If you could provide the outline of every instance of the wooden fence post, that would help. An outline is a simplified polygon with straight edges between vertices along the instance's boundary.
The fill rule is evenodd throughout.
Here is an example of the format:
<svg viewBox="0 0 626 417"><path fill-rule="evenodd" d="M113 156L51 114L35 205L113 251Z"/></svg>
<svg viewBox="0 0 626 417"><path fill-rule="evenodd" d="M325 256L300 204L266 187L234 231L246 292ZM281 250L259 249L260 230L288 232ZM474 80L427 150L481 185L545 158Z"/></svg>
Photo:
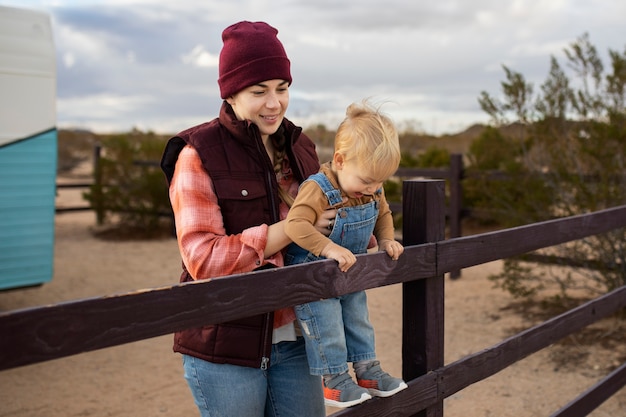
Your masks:
<svg viewBox="0 0 626 417"><path fill-rule="evenodd" d="M93 154L93 176L94 174L93 185L91 186L92 200L92 206L96 214L97 225L103 225L105 216L104 209L103 195L102 166L101 156L102 152L102 145L98 143L94 145Z"/></svg>
<svg viewBox="0 0 626 417"><path fill-rule="evenodd" d="M461 237L462 206L462 192L463 166L463 154L452 154L450 160L450 183L449 224L450 238ZM461 270L450 271L450 279L458 279L461 275Z"/></svg>
<svg viewBox="0 0 626 417"><path fill-rule="evenodd" d="M444 278L442 274L429 278L403 283L403 305L402 366L403 378L408 381L443 366L444 322ZM414 180L403 182L403 244L406 246L439 241L445 239L445 180ZM442 400L415 415L415 417L443 417L443 396Z"/></svg>

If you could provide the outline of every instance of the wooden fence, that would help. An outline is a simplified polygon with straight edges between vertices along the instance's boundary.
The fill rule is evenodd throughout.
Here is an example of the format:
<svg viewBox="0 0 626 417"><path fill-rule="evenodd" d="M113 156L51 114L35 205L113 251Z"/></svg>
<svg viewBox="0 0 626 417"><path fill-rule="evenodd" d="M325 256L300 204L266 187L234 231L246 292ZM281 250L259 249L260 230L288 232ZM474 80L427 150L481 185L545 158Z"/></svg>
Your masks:
<svg viewBox="0 0 626 417"><path fill-rule="evenodd" d="M146 339L205 324L222 322L323 298L333 297L355 291L395 284L403 285L402 371L409 388L389 398L376 398L355 407L338 412L333 416L443 416L443 400L468 386L491 376L514 363L585 327L626 307L626 290L625 286L507 339L491 347L444 366L444 273L465 268L609 231L626 227L626 206L493 232L445 240L445 182L441 180L416 180L403 183L403 235L405 254L397 261L392 261L383 253L358 255L357 263L346 273L341 273L334 262L328 260L231 276L226 278L180 284L114 296L105 296L9 312L0 313L0 371L12 368ZM626 384L626 363L622 365L608 376L552 415L562 417L586 415ZM233 287L249 289L244 292L238 290L234 297Z"/></svg>
<svg viewBox="0 0 626 417"><path fill-rule="evenodd" d="M89 189L97 180L96 174L98 171L98 164L100 163L101 153L102 150L100 145L95 145L93 148L93 179L89 181L72 182L66 183L56 183L57 194L59 189ZM56 206L54 211L58 214L61 213L94 210L90 205L79 205L77 206L64 206L62 207Z"/></svg>

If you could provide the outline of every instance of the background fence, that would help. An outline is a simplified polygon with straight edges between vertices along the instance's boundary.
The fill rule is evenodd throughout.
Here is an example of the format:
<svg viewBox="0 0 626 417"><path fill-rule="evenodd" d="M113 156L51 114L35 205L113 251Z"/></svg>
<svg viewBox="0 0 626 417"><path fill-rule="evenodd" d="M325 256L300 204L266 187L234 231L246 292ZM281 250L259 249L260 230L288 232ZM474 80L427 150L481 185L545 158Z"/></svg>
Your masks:
<svg viewBox="0 0 626 417"><path fill-rule="evenodd" d="M450 158L450 165L446 168L408 168L400 167L395 175L401 179L427 178L432 179L443 179L447 181L448 187L448 203L443 207L447 220L449 237L453 238L462 236L462 219L470 211L462 206L462 198L463 194L462 183L465 174L463 164L463 158L461 154L453 154ZM57 190L70 189L89 189L94 185L106 186L98 175L102 149L99 144L93 147L93 179L88 181L56 183ZM96 211L99 218L103 218L103 207L95 207L85 204L56 207L56 213L92 210ZM134 160L132 164L142 167L159 167L159 161ZM390 201L390 207L393 213L402 213L402 203ZM170 217L172 221L172 230L175 230L173 223L173 213L160 213L154 214L163 217ZM460 278L461 270L450 271L450 278ZM166 185L163 193L167 193Z"/></svg>

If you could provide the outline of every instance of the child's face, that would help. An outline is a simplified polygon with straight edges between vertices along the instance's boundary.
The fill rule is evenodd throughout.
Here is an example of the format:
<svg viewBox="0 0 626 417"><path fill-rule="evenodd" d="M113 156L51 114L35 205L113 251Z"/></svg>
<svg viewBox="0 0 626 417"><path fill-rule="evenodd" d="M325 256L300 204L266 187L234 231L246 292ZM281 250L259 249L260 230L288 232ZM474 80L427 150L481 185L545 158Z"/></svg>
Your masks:
<svg viewBox="0 0 626 417"><path fill-rule="evenodd" d="M350 198L359 198L365 195L373 195L376 191L382 187L383 182L380 180L374 179L368 176L367 170L365 169L354 161L344 161L342 157L338 160L336 159L334 164L336 169L339 185L343 192Z"/></svg>

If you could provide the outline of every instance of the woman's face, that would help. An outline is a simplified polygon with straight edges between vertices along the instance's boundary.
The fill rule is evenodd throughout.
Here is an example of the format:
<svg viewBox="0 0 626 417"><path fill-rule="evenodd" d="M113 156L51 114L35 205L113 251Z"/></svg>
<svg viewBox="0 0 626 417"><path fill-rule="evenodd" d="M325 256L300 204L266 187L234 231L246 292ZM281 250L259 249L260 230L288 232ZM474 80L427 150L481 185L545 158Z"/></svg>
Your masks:
<svg viewBox="0 0 626 417"><path fill-rule="evenodd" d="M289 83L284 80L277 79L266 81L253 85L242 90L231 97L227 98L227 102L231 105L236 115L239 120L248 120L257 125L264 139L276 132L283 119L289 103Z"/></svg>

